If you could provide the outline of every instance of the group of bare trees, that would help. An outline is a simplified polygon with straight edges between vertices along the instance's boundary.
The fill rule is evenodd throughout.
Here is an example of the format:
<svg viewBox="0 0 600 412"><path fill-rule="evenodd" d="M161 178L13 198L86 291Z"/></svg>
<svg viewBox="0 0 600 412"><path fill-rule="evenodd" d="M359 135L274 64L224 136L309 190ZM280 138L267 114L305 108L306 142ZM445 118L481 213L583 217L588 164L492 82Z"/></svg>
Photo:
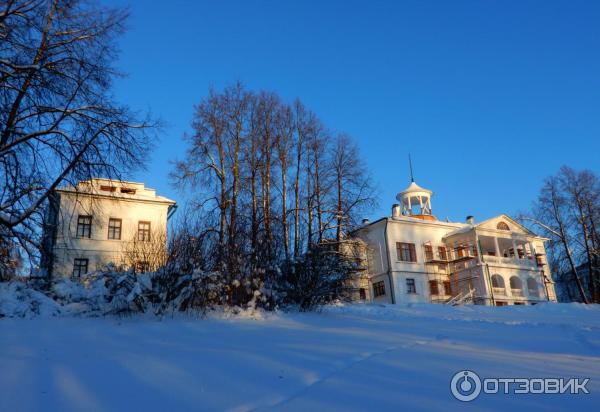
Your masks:
<svg viewBox="0 0 600 412"><path fill-rule="evenodd" d="M577 171L564 165L557 174L546 179L533 209L532 215L523 217L524 222L536 225L549 240L548 248L550 265L558 284L559 292L563 291L563 299L580 301L587 303L600 303L600 179L590 170Z"/></svg>
<svg viewBox="0 0 600 412"><path fill-rule="evenodd" d="M202 238L210 253L204 264L214 269L224 269L234 277L271 270L282 262L296 259L314 246L329 240L341 241L349 230L357 223L362 211L374 203L374 193L370 178L356 146L347 135L333 133L298 100L289 105L273 92L251 92L238 83L219 91L213 90L197 105L192 123L193 133L186 137L188 147L185 158L177 163L172 175L173 181L183 192L192 194L193 203L200 212L202 224L195 236Z"/></svg>
<svg viewBox="0 0 600 412"><path fill-rule="evenodd" d="M140 116L113 100L111 89L113 79L120 75L112 65L117 56L116 38L122 33L127 13L122 9L102 7L93 1L73 0L5 0L0 3L0 231L31 257L37 254L43 207L52 191L62 184L96 176L118 177L140 165L146 156L155 122Z"/></svg>

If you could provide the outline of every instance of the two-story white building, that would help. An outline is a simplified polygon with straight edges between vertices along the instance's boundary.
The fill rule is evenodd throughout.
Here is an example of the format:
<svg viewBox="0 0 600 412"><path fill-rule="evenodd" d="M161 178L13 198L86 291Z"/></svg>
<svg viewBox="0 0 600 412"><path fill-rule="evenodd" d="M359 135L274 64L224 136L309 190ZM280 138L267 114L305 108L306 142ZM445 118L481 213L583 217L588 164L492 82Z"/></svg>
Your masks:
<svg viewBox="0 0 600 412"><path fill-rule="evenodd" d="M439 303L468 301L478 304L501 306L531 304L547 301L556 301L555 292L545 257L544 238L537 236L508 216L503 214L477 224L470 215L464 223L440 221L432 214L431 201L432 191L419 187L414 181L396 197L400 203L393 206L391 217L385 217L372 223L366 222L352 234L367 243L370 286L369 300L393 303L414 302L435 302Z"/></svg>
<svg viewBox="0 0 600 412"><path fill-rule="evenodd" d="M131 245L141 245L138 249L155 253L154 250L165 250L166 243L167 221L177 206L174 201L162 196L157 195L155 190L145 187L143 183L137 183L95 178L91 180L79 182L77 186L57 189L50 199L45 228L44 255L42 263L51 276L72 276L76 278L112 263L119 266L136 264L142 270L153 269L147 259L137 262L129 262L125 254L130 255ZM154 249L146 246L157 242L163 243Z"/></svg>

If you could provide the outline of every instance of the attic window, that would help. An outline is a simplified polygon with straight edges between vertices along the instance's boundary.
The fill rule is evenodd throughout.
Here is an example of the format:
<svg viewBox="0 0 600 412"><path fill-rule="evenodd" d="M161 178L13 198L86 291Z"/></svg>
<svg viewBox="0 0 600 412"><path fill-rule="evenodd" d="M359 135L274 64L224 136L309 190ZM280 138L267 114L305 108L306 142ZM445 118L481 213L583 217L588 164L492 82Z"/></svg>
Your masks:
<svg viewBox="0 0 600 412"><path fill-rule="evenodd" d="M135 194L136 192L136 190L131 188L121 188L121 193L128 194Z"/></svg>
<svg viewBox="0 0 600 412"><path fill-rule="evenodd" d="M101 185L100 188L103 191L111 192L115 192L116 191L116 187L113 186Z"/></svg>
<svg viewBox="0 0 600 412"><path fill-rule="evenodd" d="M510 229L506 222L499 222L497 225L497 229L500 230L510 231Z"/></svg>

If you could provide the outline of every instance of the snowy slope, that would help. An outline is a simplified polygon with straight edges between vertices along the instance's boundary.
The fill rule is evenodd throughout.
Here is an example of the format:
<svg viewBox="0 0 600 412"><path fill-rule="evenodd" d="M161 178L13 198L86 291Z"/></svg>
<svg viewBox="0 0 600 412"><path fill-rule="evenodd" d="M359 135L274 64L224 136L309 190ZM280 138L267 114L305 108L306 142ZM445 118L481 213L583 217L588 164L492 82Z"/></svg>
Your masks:
<svg viewBox="0 0 600 412"><path fill-rule="evenodd" d="M326 308L322 313L298 314L263 314L253 318L245 317L200 319L139 317L120 320L107 318L39 317L31 319L0 319L0 411L161 410L237 411L256 410L288 411L510 410L600 410L600 307L558 304L532 307L448 307L440 305L387 306L369 305ZM461 403L452 397L449 386L453 373L468 368L485 377L590 377L589 395L482 395L471 403Z"/></svg>

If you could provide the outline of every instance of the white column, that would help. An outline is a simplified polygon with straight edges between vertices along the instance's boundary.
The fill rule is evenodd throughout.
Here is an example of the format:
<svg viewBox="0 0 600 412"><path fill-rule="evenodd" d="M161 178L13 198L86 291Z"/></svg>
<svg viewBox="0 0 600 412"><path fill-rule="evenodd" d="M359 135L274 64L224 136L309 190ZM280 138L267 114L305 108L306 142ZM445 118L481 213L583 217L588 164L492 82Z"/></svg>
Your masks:
<svg viewBox="0 0 600 412"><path fill-rule="evenodd" d="M518 259L518 254L516 241L513 238L512 240L514 256L514 259Z"/></svg>
<svg viewBox="0 0 600 412"><path fill-rule="evenodd" d="M501 256L502 258L501 252L499 246L498 238L496 237L494 237L494 241L496 253L496 256L500 258Z"/></svg>

